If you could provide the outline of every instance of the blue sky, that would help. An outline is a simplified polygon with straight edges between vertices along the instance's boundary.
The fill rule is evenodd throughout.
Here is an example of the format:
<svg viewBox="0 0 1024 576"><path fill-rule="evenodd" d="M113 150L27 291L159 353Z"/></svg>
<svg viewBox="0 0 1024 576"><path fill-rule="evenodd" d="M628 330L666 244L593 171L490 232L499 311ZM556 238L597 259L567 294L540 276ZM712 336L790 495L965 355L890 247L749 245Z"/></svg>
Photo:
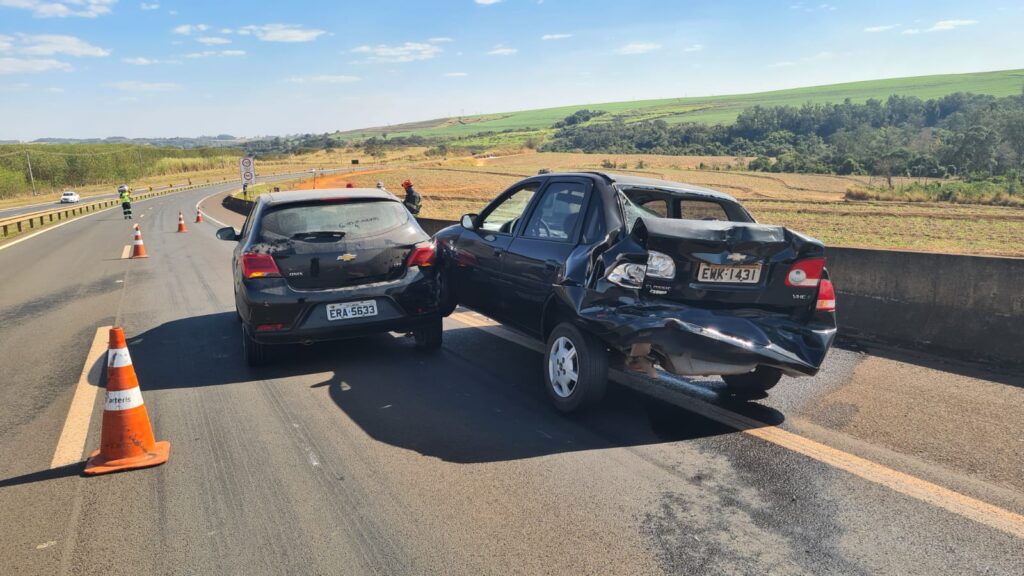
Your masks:
<svg viewBox="0 0 1024 576"><path fill-rule="evenodd" d="M243 136L322 132L455 115L634 99L734 93L899 76L1024 68L1024 3L1019 0L932 1L671 1L483 0L274 1L0 0L0 139L32 139L40 137L179 136L226 133Z"/></svg>

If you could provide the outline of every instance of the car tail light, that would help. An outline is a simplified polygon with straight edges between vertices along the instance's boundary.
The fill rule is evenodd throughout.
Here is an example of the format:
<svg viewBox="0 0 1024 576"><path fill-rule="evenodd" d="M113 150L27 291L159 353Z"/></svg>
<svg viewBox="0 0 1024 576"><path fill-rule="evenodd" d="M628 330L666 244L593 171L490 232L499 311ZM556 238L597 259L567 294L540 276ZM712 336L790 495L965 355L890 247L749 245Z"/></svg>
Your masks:
<svg viewBox="0 0 1024 576"><path fill-rule="evenodd" d="M435 246L432 242L426 245L417 247L409 255L406 262L406 267L428 267L434 265L436 254Z"/></svg>
<svg viewBox="0 0 1024 576"><path fill-rule="evenodd" d="M256 326L256 332L266 332L283 330L285 327L285 325L280 323L273 324L260 324Z"/></svg>
<svg viewBox="0 0 1024 576"><path fill-rule="evenodd" d="M621 263L614 267L606 277L609 281L621 287L634 289L642 287L646 276L646 265L634 263Z"/></svg>
<svg viewBox="0 0 1024 576"><path fill-rule="evenodd" d="M833 283L827 279L821 279L819 287L816 305L816 311L833 312L836 310L836 298Z"/></svg>
<svg viewBox="0 0 1024 576"><path fill-rule="evenodd" d="M648 260L645 272L647 276L660 279L669 280L674 279L676 271L675 264L671 257L663 253L652 250L648 252Z"/></svg>
<svg viewBox="0 0 1024 576"><path fill-rule="evenodd" d="M242 270L244 278L248 279L259 278L280 278L281 274L272 256L268 254L254 253L244 253L241 258Z"/></svg>
<svg viewBox="0 0 1024 576"><path fill-rule="evenodd" d="M825 258L810 258L795 262L787 273L785 281L785 285L791 287L817 287L822 276L825 265Z"/></svg>

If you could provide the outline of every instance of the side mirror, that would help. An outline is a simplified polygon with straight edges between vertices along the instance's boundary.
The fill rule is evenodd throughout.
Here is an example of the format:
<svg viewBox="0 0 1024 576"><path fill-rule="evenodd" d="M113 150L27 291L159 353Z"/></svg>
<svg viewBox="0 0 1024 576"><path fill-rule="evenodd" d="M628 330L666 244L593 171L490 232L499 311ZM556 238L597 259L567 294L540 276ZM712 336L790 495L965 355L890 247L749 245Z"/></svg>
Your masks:
<svg viewBox="0 0 1024 576"><path fill-rule="evenodd" d="M239 235L233 227L225 227L217 230L216 237L221 240L230 241L239 241Z"/></svg>
<svg viewBox="0 0 1024 576"><path fill-rule="evenodd" d="M466 214L461 217L460 223L462 227L473 231L476 227L475 221L477 216L476 214Z"/></svg>

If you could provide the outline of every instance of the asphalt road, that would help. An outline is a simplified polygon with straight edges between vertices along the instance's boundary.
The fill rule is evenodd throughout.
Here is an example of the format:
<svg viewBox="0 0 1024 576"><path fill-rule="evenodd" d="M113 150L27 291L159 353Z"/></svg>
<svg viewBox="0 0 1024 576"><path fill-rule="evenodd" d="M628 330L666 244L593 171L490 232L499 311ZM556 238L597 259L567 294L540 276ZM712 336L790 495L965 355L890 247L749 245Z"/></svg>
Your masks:
<svg viewBox="0 0 1024 576"><path fill-rule="evenodd" d="M549 407L540 385L540 359L531 342L462 310L446 321L445 344L439 354L418 353L408 338L392 335L326 345L279 349L275 364L257 371L245 368L233 308L229 266L232 245L212 237L217 223L192 224L188 234L175 234L178 211L188 215L211 188L137 203L149 259L120 259L131 230L116 210L90 216L0 250L0 362L5 385L0 388L0 571L11 574L1002 574L1024 574L1024 487L1020 483L1024 437L1018 423L978 418L982 425L965 426L963 420L1004 406L1023 407L1020 384L1013 377L934 370L916 362L835 350L817 378L784 381L768 400L739 404L718 398L713 381L629 381L613 388L607 402L585 417L565 418ZM157 438L172 441L170 461L158 468L85 478L80 462L49 468L98 326L123 324ZM921 401L945 406L932 421L911 419L914 405L891 395L902 416L861 404L859 398L927 384L932 393ZM98 447L102 389L81 426L87 451ZM925 441L969 434L977 438L970 458ZM947 404L941 392L948 384L1000 402ZM211 207L206 213L224 221L232 217Z"/></svg>

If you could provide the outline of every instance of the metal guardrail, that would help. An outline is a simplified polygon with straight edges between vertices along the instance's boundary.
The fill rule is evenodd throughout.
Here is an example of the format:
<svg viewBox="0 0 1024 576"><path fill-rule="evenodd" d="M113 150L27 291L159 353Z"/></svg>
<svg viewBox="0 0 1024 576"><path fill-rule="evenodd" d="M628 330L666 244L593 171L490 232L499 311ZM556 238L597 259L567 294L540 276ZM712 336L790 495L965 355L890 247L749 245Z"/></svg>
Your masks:
<svg viewBox="0 0 1024 576"><path fill-rule="evenodd" d="M86 214L109 209L120 204L120 199L115 198L106 200L77 205L66 208L61 207L24 214L0 220L0 241L54 223L79 217ZM199 184L140 193L133 197L134 202L159 196L212 186L226 184L236 180L232 179L222 181ZM297 172L273 174L266 176L272 181L277 178L303 175L309 172L304 170ZM318 173L331 173L353 171L349 168L332 168L318 171Z"/></svg>
<svg viewBox="0 0 1024 576"><path fill-rule="evenodd" d="M41 228L53 223L76 218L86 214L105 210L120 205L120 200L115 198L84 204L79 204L65 208L61 207L16 216L5 219L0 219L0 238L5 239L36 229ZM134 196L132 201L139 201L155 197L222 184L229 181L199 184L150 192L143 192Z"/></svg>

